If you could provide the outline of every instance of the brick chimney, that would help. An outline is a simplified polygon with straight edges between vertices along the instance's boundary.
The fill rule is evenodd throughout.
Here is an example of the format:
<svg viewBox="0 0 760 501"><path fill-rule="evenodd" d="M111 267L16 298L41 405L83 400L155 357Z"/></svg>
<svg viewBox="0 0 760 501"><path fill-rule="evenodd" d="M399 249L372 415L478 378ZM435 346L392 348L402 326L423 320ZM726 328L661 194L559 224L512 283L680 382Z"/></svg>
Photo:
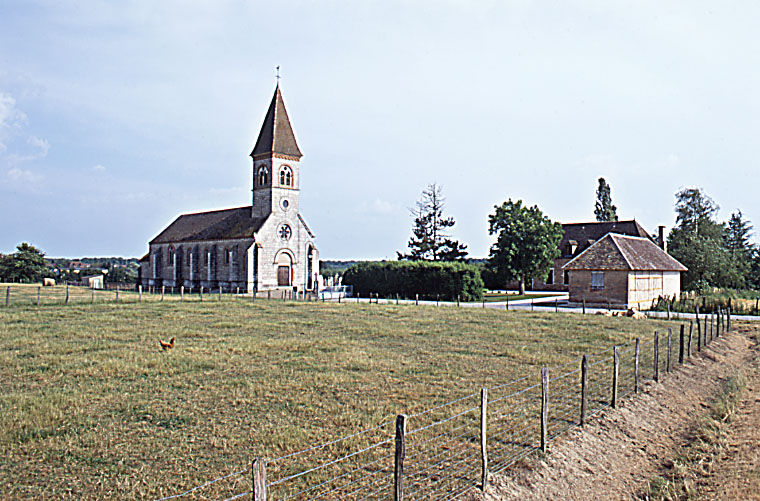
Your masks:
<svg viewBox="0 0 760 501"><path fill-rule="evenodd" d="M658 225L658 237L657 241L658 245L663 251L667 252L667 246L665 238L665 227L664 225L660 225L659 227Z"/></svg>

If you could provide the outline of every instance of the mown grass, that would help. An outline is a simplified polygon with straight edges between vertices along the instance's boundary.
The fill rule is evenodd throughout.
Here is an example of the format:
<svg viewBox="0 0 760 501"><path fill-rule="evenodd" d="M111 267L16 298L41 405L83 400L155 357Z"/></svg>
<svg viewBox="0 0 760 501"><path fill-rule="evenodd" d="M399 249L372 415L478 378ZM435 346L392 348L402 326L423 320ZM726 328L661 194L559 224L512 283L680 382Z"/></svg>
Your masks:
<svg viewBox="0 0 760 501"><path fill-rule="evenodd" d="M545 366L560 364L586 353L593 353L671 325L663 321L450 307L312 303L272 301L212 301L151 303L0 307L0 483L4 498L155 498L182 490L246 465L256 455L272 458L379 424L402 412L414 413L481 388L507 382ZM159 350L157 341L176 337L176 347L170 353Z"/></svg>

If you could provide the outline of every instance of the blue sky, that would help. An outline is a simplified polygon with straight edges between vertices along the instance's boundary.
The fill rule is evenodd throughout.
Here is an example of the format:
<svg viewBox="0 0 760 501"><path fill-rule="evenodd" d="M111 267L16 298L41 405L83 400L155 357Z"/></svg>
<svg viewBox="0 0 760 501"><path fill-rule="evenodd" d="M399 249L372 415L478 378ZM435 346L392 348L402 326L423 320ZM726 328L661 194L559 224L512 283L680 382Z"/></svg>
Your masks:
<svg viewBox="0 0 760 501"><path fill-rule="evenodd" d="M760 220L758 141L760 134L760 4L754 2L563 1L261 2L122 1L45 2L4 0L0 8L0 252L11 252L20 241L30 241L52 256L143 255L148 241L179 214L250 204L251 150L273 91L275 66L282 65L282 89L302 152L301 211L316 235L322 259L394 258L410 237L409 209L429 182L442 185L449 213L458 220L452 235L468 244L472 257L486 256L492 240L487 233L487 219L494 206L509 198L539 205L552 219L563 222L593 221L594 192L599 175L607 178L621 219L635 218L651 231L674 224L674 193L687 185L702 187L721 207L721 220L738 208L757 225Z"/></svg>

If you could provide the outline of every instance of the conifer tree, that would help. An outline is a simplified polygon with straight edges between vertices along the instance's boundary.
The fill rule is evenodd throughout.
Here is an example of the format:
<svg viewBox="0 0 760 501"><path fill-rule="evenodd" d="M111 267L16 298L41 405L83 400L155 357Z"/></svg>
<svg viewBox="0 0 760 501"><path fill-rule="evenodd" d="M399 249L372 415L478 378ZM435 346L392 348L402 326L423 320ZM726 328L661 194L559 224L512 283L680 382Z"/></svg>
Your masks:
<svg viewBox="0 0 760 501"><path fill-rule="evenodd" d="M466 246L451 238L447 232L455 223L454 217L444 217L445 199L442 193L442 188L434 183L423 190L420 200L416 201L416 206L409 210L414 219L412 231L413 235L408 244L410 251L409 255L398 253L398 259L417 260L448 261L463 260L467 254Z"/></svg>

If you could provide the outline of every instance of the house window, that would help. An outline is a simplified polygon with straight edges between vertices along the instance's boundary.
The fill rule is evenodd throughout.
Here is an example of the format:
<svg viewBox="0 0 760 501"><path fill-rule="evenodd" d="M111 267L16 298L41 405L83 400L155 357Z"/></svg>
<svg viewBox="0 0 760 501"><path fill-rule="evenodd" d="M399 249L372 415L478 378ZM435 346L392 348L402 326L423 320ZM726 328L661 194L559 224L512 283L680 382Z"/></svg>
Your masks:
<svg viewBox="0 0 760 501"><path fill-rule="evenodd" d="M283 166L280 171L280 185L285 186L289 186L289 187L293 185L293 176L292 171L289 166Z"/></svg>
<svg viewBox="0 0 760 501"><path fill-rule="evenodd" d="M231 259L231 251L228 249L226 249L225 252L225 264L229 264Z"/></svg>
<svg viewBox="0 0 760 501"><path fill-rule="evenodd" d="M567 270L563 270L563 284L565 285L569 285L569 273Z"/></svg>
<svg viewBox="0 0 760 501"><path fill-rule="evenodd" d="M604 289L604 272L600 271L592 271L592 275L591 288L599 290Z"/></svg>
<svg viewBox="0 0 760 501"><path fill-rule="evenodd" d="M204 265L208 265L209 263L210 251L206 251L206 252L204 255Z"/></svg>
<svg viewBox="0 0 760 501"><path fill-rule="evenodd" d="M259 186L266 186L268 182L268 177L267 170L265 167L261 167L258 172L258 176Z"/></svg>
<svg viewBox="0 0 760 501"><path fill-rule="evenodd" d="M169 266L174 266L175 264L175 251L173 247L168 248L168 254Z"/></svg>
<svg viewBox="0 0 760 501"><path fill-rule="evenodd" d="M554 269L550 269L550 270L547 277L545 282L547 285L551 285L554 284Z"/></svg>

